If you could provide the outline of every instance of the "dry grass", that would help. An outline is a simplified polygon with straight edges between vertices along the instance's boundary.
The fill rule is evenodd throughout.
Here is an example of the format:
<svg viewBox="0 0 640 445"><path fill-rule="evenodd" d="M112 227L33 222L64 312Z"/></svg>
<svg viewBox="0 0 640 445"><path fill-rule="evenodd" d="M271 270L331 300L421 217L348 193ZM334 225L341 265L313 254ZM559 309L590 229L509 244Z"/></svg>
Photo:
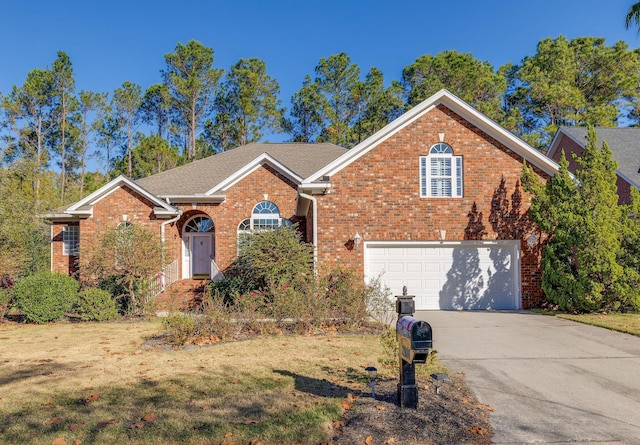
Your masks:
<svg viewBox="0 0 640 445"><path fill-rule="evenodd" d="M186 443L195 444L246 443L255 438L265 444L318 443L330 440L331 424L341 416L342 402L349 393L367 388L363 367L375 364L382 353L378 336L330 335L319 337L269 337L190 350L169 351L160 349L142 350L145 340L157 334L161 329L159 322L137 322L34 325L0 324L0 443L51 444L54 439L63 438L69 445L79 440L81 444L121 443Z"/></svg>

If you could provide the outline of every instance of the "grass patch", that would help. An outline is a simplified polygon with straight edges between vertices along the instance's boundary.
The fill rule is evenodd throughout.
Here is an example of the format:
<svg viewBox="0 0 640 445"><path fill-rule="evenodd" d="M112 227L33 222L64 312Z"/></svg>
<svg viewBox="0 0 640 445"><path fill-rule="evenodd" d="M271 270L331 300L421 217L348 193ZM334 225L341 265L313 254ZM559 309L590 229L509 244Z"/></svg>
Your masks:
<svg viewBox="0 0 640 445"><path fill-rule="evenodd" d="M342 415L342 403L348 394L368 389L368 381L363 367L376 364L383 352L378 335L278 336L218 344L193 350L143 349L144 340L157 334L162 328L158 321L102 323L60 323L43 326L10 324L0 325L0 444L51 444L56 438L64 438L69 445L75 441L96 444L117 443L140 444L156 443L217 444L225 442L246 443L257 438L264 444L312 444L326 442L331 438L331 425Z"/></svg>
<svg viewBox="0 0 640 445"><path fill-rule="evenodd" d="M556 314L557 317L571 320L582 323L605 328L613 330L638 336L640 336L640 314L624 313L609 313L607 314Z"/></svg>

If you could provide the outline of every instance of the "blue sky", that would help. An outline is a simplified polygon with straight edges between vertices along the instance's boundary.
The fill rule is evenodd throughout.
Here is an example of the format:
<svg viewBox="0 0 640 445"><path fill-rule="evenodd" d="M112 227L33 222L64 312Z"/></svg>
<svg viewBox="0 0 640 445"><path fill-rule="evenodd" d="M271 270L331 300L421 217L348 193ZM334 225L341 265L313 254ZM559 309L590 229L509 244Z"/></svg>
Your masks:
<svg viewBox="0 0 640 445"><path fill-rule="evenodd" d="M536 45L542 38L563 35L569 38L590 35L604 37L609 45L624 39L632 49L640 46L640 36L637 31L624 29L624 17L633 0L541 0L526 2L520 0L448 1L412 0L398 1L376 0L307 0L289 1L249 0L99 1L44 0L22 1L0 0L0 41L4 42L0 67L0 93L7 94L13 85L21 85L32 68L50 66L59 50L65 51L72 60L78 89L111 92L125 81L136 82L144 88L161 81L160 71L164 66L164 54L173 51L177 43L195 39L215 50L215 67L227 69L241 58L257 57L266 61L268 73L280 82L283 105L289 106L291 95L299 89L306 73L311 75L320 58L345 51L365 74L373 65L382 70L387 80L400 79L402 69L423 54L434 54L449 49L472 53L476 58L489 62L496 68L508 62L519 63L523 57L534 54Z"/></svg>

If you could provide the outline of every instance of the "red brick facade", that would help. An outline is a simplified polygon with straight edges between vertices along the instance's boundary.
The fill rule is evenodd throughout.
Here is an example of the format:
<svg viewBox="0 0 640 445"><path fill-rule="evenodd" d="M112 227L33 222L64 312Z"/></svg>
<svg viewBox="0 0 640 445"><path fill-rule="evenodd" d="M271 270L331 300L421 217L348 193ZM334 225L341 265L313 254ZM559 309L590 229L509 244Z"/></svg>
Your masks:
<svg viewBox="0 0 640 445"><path fill-rule="evenodd" d="M266 199L277 205L283 217L289 219L294 223L300 220L295 216L297 201L297 188L292 182L268 166L263 166L235 184L227 194L227 199L222 203L180 203L174 204L184 212L177 222L169 224L165 227L165 252L166 264L177 259L179 269L178 276L182 278L182 237L184 225L193 217L201 215L211 218L214 224L214 248L216 265L223 271L231 265L237 256L237 230L241 221L250 217L253 209L256 204ZM153 203L125 185L99 200L93 207L93 215L89 218L80 220L80 252L92 248L101 231L114 226L125 220L133 224L140 224L160 233L162 223L166 221L155 217ZM67 223L55 222L52 227L52 270L56 272L69 273L75 271L76 258L63 254L63 242L62 229Z"/></svg>
<svg viewBox="0 0 640 445"><path fill-rule="evenodd" d="M443 106L439 106L388 139L342 170L331 178L331 193L318 197L318 259L320 264L353 266L359 273L364 273L363 249L351 248L348 242L357 231L366 241L419 241L438 240L439 230L446 230L446 240L494 239L521 239L521 271L523 307L536 306L543 297L540 286L539 249L531 250L525 241L531 232L526 214L531 200L519 186L523 159ZM420 182L419 157L428 155L430 148L439 141L439 134L444 134L444 141L452 147L456 156L463 155L464 185L464 198L420 198ZM519 205L508 207L508 220L504 219L505 208L499 214L492 202L506 186L506 199L513 203L512 195L517 190L523 195Z"/></svg>
<svg viewBox="0 0 640 445"><path fill-rule="evenodd" d="M527 216L531 198L521 189L522 157L448 108L440 104L336 172L330 179L331 186L327 194L316 194L317 210L310 204L302 217L296 216L307 200L299 195L298 185L268 165L256 169L228 188L224 202L171 202L183 212L178 222L169 224L154 215L154 204L128 187L121 187L99 199L93 206L93 216L80 220L80 250L90 248L99 230L115 225L123 220L123 214L132 224L141 224L159 231L164 222L167 263L177 260L180 269L178 276L182 277L183 250L182 241L184 225L194 216L203 215L212 219L215 230L214 240L215 260L221 271L227 269L237 257L237 232L239 223L250 216L255 205L264 200L276 203L283 217L299 223L307 241L311 242L317 236L318 267L349 266L364 276L364 252L362 246L354 248L352 238L357 231L365 241L437 241L441 229L446 231L446 240L519 240L523 308L538 305L543 298L539 265L541 247L539 235L535 247L529 247L527 240L535 230ZM431 147L440 141L451 145L455 155L463 158L463 198L426 198L420 196L420 157L428 155ZM52 225L52 270L69 271L70 258L62 256L61 222ZM545 180L549 176L536 170Z"/></svg>

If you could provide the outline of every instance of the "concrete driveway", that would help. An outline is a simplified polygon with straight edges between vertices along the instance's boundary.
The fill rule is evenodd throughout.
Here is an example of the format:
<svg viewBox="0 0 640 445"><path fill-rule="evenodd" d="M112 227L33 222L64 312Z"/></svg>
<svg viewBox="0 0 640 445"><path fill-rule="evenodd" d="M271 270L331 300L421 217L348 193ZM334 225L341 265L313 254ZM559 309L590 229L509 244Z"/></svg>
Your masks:
<svg viewBox="0 0 640 445"><path fill-rule="evenodd" d="M475 312L425 311L416 313L416 317L428 321L433 329L434 347L443 363L454 371L464 372L470 385L481 402L493 406L492 423L495 431L494 444L554 443L640 444L640 338L551 317L521 312Z"/></svg>

